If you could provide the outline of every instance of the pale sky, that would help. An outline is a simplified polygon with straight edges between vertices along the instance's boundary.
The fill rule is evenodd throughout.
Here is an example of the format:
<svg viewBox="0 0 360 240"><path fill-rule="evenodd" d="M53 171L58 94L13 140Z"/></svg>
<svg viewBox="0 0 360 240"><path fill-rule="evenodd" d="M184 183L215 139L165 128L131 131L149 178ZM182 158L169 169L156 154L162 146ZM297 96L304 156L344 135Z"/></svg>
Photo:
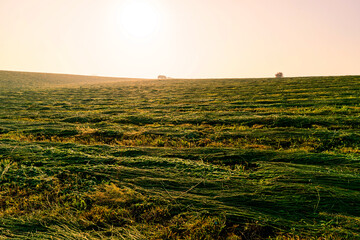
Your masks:
<svg viewBox="0 0 360 240"><path fill-rule="evenodd" d="M0 70L12 70L110 76L155 78L160 74L181 78L216 78L273 77L276 72L281 71L287 76L354 75L360 75L360 0L0 0Z"/></svg>

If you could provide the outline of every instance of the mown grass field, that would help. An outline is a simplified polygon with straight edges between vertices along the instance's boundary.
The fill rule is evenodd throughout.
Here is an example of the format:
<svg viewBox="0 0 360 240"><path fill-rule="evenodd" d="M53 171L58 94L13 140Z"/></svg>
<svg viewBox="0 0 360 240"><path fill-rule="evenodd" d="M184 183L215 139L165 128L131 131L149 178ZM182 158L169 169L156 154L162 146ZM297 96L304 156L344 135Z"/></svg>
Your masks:
<svg viewBox="0 0 360 240"><path fill-rule="evenodd" d="M275 79L137 80L34 73L0 72L0 239L311 239L360 239L360 76L291 78Z"/></svg>

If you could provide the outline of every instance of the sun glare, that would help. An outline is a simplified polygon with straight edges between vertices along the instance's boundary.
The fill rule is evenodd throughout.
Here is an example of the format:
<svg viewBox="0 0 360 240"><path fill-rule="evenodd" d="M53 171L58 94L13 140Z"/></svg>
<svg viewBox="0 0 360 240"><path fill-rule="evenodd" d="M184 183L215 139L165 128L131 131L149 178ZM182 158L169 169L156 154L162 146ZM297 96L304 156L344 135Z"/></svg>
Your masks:
<svg viewBox="0 0 360 240"><path fill-rule="evenodd" d="M156 11L156 10L152 5L145 1L134 0L127 3L122 10L121 15L121 23L122 27L126 34L136 38L140 38L147 37L151 35L156 31L159 26L159 16Z"/></svg>

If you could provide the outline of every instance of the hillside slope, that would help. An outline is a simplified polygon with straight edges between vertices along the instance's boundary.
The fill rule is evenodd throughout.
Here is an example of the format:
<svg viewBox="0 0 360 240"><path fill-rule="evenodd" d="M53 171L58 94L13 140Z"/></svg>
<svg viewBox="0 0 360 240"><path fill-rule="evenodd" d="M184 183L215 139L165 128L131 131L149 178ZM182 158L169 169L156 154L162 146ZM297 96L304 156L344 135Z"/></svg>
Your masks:
<svg viewBox="0 0 360 240"><path fill-rule="evenodd" d="M89 84L104 83L124 81L131 80L135 80L130 78L101 77L95 76L76 75L64 74L42 73L25 72L9 71L0 71L0 89L15 89L42 88L51 87L68 86L72 86L82 84Z"/></svg>

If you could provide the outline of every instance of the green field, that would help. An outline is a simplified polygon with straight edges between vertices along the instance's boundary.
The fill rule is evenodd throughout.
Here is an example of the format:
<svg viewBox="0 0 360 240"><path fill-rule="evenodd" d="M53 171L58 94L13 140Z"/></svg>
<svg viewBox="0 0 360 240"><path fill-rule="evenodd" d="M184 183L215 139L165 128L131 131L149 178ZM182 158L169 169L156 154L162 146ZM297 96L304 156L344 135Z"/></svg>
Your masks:
<svg viewBox="0 0 360 240"><path fill-rule="evenodd" d="M222 79L166 80L124 79L0 71L0 239L245 239L360 239L360 76L287 78L279 79Z"/></svg>

